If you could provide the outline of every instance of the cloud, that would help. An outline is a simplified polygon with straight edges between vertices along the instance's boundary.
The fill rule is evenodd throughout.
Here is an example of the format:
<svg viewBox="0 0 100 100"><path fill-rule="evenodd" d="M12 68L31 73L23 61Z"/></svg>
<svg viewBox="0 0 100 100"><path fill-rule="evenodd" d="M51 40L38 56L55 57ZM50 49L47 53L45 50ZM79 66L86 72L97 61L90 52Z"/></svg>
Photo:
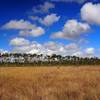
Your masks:
<svg viewBox="0 0 100 100"><path fill-rule="evenodd" d="M100 3L96 4L94 4L90 2L88 3L86 3L81 9L81 15L82 19L88 22L88 23L100 25Z"/></svg>
<svg viewBox="0 0 100 100"><path fill-rule="evenodd" d="M45 51L48 55L55 54L66 55L65 51L66 53L64 45L62 43L52 42L54 41L50 41L46 43L45 42L44 47L46 51Z"/></svg>
<svg viewBox="0 0 100 100"><path fill-rule="evenodd" d="M10 41L10 45L15 46L25 46L30 44L29 40L23 39L25 38L19 38L17 37L15 38Z"/></svg>
<svg viewBox="0 0 100 100"><path fill-rule="evenodd" d="M73 43L71 44L65 45L61 43L50 41L43 44L39 43L35 41L30 42L28 45L23 44L23 45L17 45L19 44L21 43L17 43L17 44L16 46L16 43L14 44L15 46L12 51L12 52L17 53L29 53L34 54L34 53L47 55L58 54L65 56L66 55L72 55L72 53L74 53L78 51L79 50L81 49L77 46L78 45Z"/></svg>
<svg viewBox="0 0 100 100"><path fill-rule="evenodd" d="M37 37L42 35L46 32L45 31L43 28L30 23L29 21L21 20L12 20L10 21L4 25L3 24L2 29L15 29L16 31L16 29L20 31L20 33L19 31L20 36L30 36Z"/></svg>
<svg viewBox="0 0 100 100"><path fill-rule="evenodd" d="M87 48L74 53L73 54L74 56L85 57L94 57L96 52L96 49L92 47L91 48Z"/></svg>
<svg viewBox="0 0 100 100"><path fill-rule="evenodd" d="M1 27L4 29L25 29L23 30L28 29L34 29L36 26L32 24L28 21L26 21L22 19L20 20L12 20L7 23Z"/></svg>
<svg viewBox="0 0 100 100"><path fill-rule="evenodd" d="M83 52L81 51L79 51L72 54L74 56L83 57Z"/></svg>
<svg viewBox="0 0 100 100"><path fill-rule="evenodd" d="M0 49L0 52L1 54L8 53L8 51L3 49Z"/></svg>
<svg viewBox="0 0 100 100"><path fill-rule="evenodd" d="M41 45L35 42L33 42L30 44L25 46L25 45L18 47L20 46L15 46L12 51L12 52L17 53L29 53L34 54L35 53L39 54L40 50L41 49L42 49Z"/></svg>
<svg viewBox="0 0 100 100"><path fill-rule="evenodd" d="M56 22L59 21L60 17L61 16L57 16L56 14L49 14L51 15L47 15L44 19L40 19L40 23L44 24L46 26L50 26Z"/></svg>
<svg viewBox="0 0 100 100"><path fill-rule="evenodd" d="M44 17L43 19L37 16L30 16L30 19L34 20L32 21L37 21L42 24L46 26L50 26L56 22L59 21L60 17L61 16L57 16L57 15L53 13L54 14L50 14Z"/></svg>
<svg viewBox="0 0 100 100"><path fill-rule="evenodd" d="M77 22L79 21L72 19L74 20L68 20L65 24L62 30L57 32L53 33L51 37L54 38L61 38L73 40L79 38L90 30L90 26L86 23Z"/></svg>
<svg viewBox="0 0 100 100"><path fill-rule="evenodd" d="M33 8L33 12L36 13L48 13L50 10L51 9L55 8L55 5L54 4L49 2L46 2L42 5L38 5L38 6Z"/></svg>
<svg viewBox="0 0 100 100"><path fill-rule="evenodd" d="M65 56L72 56L87 57L94 57L96 53L96 51L99 49L92 48L94 47L88 48L83 48L79 45L75 43L71 43L67 44L68 45L62 43L51 41L49 41L45 43L41 43L34 41L30 41L26 39L22 38L14 38L16 39L12 39L9 44L13 46L13 48L11 52L14 53L24 53L37 54L50 55L55 54Z"/></svg>
<svg viewBox="0 0 100 100"><path fill-rule="evenodd" d="M85 1L89 1L87 0L52 0L50 1L59 2L75 2L81 4L85 2Z"/></svg>
<svg viewBox="0 0 100 100"><path fill-rule="evenodd" d="M37 28L30 30L23 30L19 32L20 36L28 36L37 37L42 35L46 32L45 31L42 27L37 27Z"/></svg>
<svg viewBox="0 0 100 100"><path fill-rule="evenodd" d="M76 50L79 50L79 46L77 44L73 43L70 44L65 46L66 49L69 50L74 50L72 51Z"/></svg>
<svg viewBox="0 0 100 100"><path fill-rule="evenodd" d="M92 56L95 54L95 49L91 47L92 48L89 48L85 49L85 51L86 55L91 57Z"/></svg>

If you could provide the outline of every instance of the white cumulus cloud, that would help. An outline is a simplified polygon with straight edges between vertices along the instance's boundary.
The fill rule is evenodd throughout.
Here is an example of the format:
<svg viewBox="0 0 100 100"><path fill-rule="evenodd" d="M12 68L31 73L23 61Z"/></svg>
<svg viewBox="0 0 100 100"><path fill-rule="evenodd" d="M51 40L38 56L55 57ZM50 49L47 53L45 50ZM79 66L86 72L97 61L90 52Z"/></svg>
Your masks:
<svg viewBox="0 0 100 100"><path fill-rule="evenodd" d="M26 21L22 19L20 20L12 20L2 26L3 29L34 29L36 26L32 24L28 21Z"/></svg>
<svg viewBox="0 0 100 100"><path fill-rule="evenodd" d="M45 31L42 27L37 27L37 28L30 30L23 30L19 32L20 36L28 36L37 37L42 35L46 32Z"/></svg>
<svg viewBox="0 0 100 100"><path fill-rule="evenodd" d="M40 19L40 22L45 25L48 26L52 25L53 24L58 21L59 21L60 17L60 16L55 15L57 14L49 14L51 15L47 15L44 19Z"/></svg>
<svg viewBox="0 0 100 100"><path fill-rule="evenodd" d="M71 39L71 40L81 37L82 34L83 36L85 32L86 33L90 30L90 26L86 23L77 22L79 21L72 19L74 20L68 20L65 24L62 30L57 32L53 33L51 37L54 38L60 38Z"/></svg>
<svg viewBox="0 0 100 100"><path fill-rule="evenodd" d="M46 26L50 26L54 24L54 23L59 21L60 17L61 16L57 16L57 15L53 13L54 14L50 14L46 16L43 18L41 18L37 16L30 16L30 19L34 20L32 21L37 21L42 24Z"/></svg>
<svg viewBox="0 0 100 100"><path fill-rule="evenodd" d="M25 38L19 38L17 37L15 38L10 41L10 45L15 46L22 46L25 45L23 46L28 45L30 44L29 40L23 39Z"/></svg>
<svg viewBox="0 0 100 100"><path fill-rule="evenodd" d="M91 47L92 48L86 48L85 51L86 55L89 56L93 56L95 53L95 49Z"/></svg>
<svg viewBox="0 0 100 100"><path fill-rule="evenodd" d="M28 21L22 20L12 20L10 21L1 27L4 29L10 29L17 30L15 29L19 30L19 34L22 36L30 36L37 37L44 34L45 32L45 30L41 27L37 26L33 24Z"/></svg>
<svg viewBox="0 0 100 100"><path fill-rule="evenodd" d="M82 51L79 51L72 54L74 56L83 57L83 55L84 55Z"/></svg>
<svg viewBox="0 0 100 100"><path fill-rule="evenodd" d="M33 53L37 54L41 54L48 55L56 54L64 56L72 56L87 57L94 57L96 53L97 49L93 48L94 47L86 48L81 48L81 46L75 43L64 44L62 43L51 41L49 41L45 43L41 43L34 41L30 41L26 39L22 38L16 38L14 39L13 39L9 42L11 43L9 44L13 46L13 48L11 52L16 53L26 53L35 54Z"/></svg>
<svg viewBox="0 0 100 100"><path fill-rule="evenodd" d="M30 53L34 54L35 53L40 54L44 54L44 55L48 54L49 55L56 54L65 55L63 56L67 55L71 55L76 52L80 50L80 48L76 45L78 44L73 43L66 45L61 43L50 41L42 44L35 41L31 42L29 44L27 43L25 43L29 45L22 44L21 46L20 43L16 42L18 43L12 44L16 46L15 47L14 46L12 52L17 53Z"/></svg>
<svg viewBox="0 0 100 100"><path fill-rule="evenodd" d="M100 25L100 3L94 4L90 2L88 3L86 3L81 9L81 15L82 19L88 22L88 23Z"/></svg>

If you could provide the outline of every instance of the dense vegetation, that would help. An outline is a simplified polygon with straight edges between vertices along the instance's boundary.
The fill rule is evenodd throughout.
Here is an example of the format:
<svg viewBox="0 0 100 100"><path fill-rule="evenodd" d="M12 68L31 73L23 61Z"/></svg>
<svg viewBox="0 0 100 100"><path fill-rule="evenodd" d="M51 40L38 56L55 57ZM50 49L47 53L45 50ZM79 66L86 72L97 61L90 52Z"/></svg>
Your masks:
<svg viewBox="0 0 100 100"><path fill-rule="evenodd" d="M16 66L20 65L24 66L28 65L35 66L49 66L53 65L51 66L56 65L60 66L63 65L78 65L76 66L81 65L100 65L100 59L96 57L85 57L81 58L83 57L69 56L63 56L54 54L50 56L51 55L47 55L39 54L41 55L33 54L20 54L14 53L16 54L12 53L14 54L10 53L9 54L7 53L3 54L0 54L0 66L6 66L10 65L11 67L11 65Z"/></svg>

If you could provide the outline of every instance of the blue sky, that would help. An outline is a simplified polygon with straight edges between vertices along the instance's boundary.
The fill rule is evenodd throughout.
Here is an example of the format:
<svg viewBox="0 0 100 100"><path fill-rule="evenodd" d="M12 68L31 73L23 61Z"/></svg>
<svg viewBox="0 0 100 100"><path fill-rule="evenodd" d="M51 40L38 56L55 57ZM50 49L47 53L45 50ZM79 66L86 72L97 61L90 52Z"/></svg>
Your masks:
<svg viewBox="0 0 100 100"><path fill-rule="evenodd" d="M0 5L0 51L3 52L34 53L52 54L53 53L64 55L89 56L99 56L100 54L100 33L99 35L100 29L100 20L99 16L100 10L100 1L98 0L80 0L80 3L79 0L1 0Z"/></svg>

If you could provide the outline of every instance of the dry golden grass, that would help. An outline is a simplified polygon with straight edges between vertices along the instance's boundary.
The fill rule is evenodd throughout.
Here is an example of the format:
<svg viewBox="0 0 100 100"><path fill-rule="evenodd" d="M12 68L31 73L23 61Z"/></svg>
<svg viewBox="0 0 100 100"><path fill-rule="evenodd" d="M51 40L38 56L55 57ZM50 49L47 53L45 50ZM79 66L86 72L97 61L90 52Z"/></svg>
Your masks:
<svg viewBox="0 0 100 100"><path fill-rule="evenodd" d="M85 67L59 67L61 68L53 67L34 67L36 68L28 67L19 67L13 68L15 67L3 68L5 67L0 68L0 100L100 100L100 67L98 66L96 67L89 66Z"/></svg>

